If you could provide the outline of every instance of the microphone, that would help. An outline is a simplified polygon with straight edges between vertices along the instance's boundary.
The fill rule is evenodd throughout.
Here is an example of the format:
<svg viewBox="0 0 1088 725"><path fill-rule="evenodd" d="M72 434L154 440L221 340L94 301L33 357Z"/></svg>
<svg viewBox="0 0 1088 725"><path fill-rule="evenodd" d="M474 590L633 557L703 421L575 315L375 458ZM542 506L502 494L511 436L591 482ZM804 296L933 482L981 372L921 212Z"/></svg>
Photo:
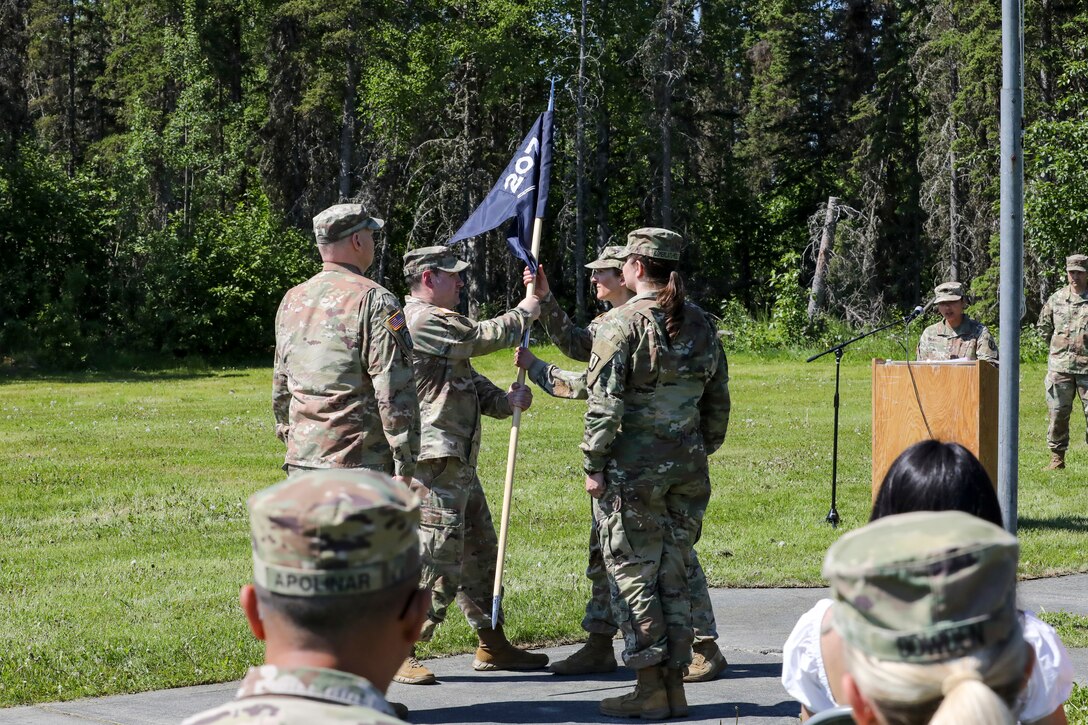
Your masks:
<svg viewBox="0 0 1088 725"><path fill-rule="evenodd" d="M912 321L925 313L929 305L925 307L918 305L906 316L905 316L903 322L908 323Z"/></svg>

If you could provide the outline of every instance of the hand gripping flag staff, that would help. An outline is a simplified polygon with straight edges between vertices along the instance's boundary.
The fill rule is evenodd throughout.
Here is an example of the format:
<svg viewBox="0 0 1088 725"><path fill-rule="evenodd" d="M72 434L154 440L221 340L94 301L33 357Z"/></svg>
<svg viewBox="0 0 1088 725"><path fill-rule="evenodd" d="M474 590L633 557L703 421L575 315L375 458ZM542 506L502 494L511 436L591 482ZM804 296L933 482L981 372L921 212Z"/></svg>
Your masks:
<svg viewBox="0 0 1088 725"><path fill-rule="evenodd" d="M535 273L537 266L542 227L549 187L552 158L552 134L554 99L554 84L553 80L547 111L539 116L513 158L488 195L447 244L451 244L484 233L508 222L507 241L513 254L524 262ZM507 461L492 608L492 626L498 626L501 601L505 554L522 409L514 408ZM519 369L517 383L525 385L526 370ZM523 344L526 348L529 344L529 329L525 330ZM535 288L535 281L528 286L527 294L531 296Z"/></svg>

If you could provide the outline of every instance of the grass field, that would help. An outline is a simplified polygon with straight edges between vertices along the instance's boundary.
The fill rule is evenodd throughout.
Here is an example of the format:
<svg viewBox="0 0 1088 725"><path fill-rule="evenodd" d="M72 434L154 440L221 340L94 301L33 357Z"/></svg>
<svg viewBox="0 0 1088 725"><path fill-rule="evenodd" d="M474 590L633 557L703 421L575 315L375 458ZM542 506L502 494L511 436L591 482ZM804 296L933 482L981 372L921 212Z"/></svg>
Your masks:
<svg viewBox="0 0 1088 725"><path fill-rule="evenodd" d="M226 680L237 677L262 653L247 631L235 601L239 586L250 577L245 498L281 478L282 446L272 433L269 368L176 370L0 378L0 584L5 612L0 622L0 706ZM897 356L873 346L848 355L843 367L838 506L844 525L836 532L823 522L830 502L833 358L806 365L796 356L731 358L733 414L726 446L712 458L713 495L699 549L712 584L735 586L817 585L823 552L842 531L864 523L869 504L869 356ZM577 638L587 588L583 573L589 512L580 469L581 403L549 399L540 392L523 425L506 581L509 628L515 640L543 643ZM1022 368L1020 515L1024 578L1088 571L1088 455L1076 420L1068 470L1047 474L1041 363ZM487 420L480 471L497 519L510 423ZM475 640L457 613L423 654L430 655L467 650ZM481 359L477 368L502 385L514 378L509 352ZM1071 620L1069 636L1084 636L1085 621ZM563 362L556 350L545 348L541 356Z"/></svg>

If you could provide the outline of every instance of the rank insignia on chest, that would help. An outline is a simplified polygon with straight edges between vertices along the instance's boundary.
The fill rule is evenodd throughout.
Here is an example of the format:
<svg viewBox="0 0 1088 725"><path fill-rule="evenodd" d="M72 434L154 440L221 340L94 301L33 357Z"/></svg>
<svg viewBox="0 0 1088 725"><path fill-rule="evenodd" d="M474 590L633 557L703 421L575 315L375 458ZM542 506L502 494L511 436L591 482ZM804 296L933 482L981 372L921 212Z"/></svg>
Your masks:
<svg viewBox="0 0 1088 725"><path fill-rule="evenodd" d="M384 323L388 329L394 332L400 332L405 326L405 318L402 310L398 310L387 318Z"/></svg>

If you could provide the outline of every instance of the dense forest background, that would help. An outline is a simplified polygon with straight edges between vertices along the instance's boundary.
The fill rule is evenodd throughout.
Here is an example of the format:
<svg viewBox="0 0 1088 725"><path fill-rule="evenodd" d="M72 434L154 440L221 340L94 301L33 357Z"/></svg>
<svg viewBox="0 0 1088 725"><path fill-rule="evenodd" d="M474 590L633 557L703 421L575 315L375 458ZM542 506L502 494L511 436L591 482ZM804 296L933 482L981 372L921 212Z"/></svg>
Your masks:
<svg viewBox="0 0 1088 725"><path fill-rule="evenodd" d="M272 344L272 316L282 292L316 268L309 218L337 200L360 201L388 220L371 275L401 293L400 257L406 248L444 242L483 198L546 100L550 78L557 78L555 163L542 258L567 309L593 313L583 262L639 225L672 226L691 240L685 264L691 292L727 320L764 319L783 341L812 330L804 311L827 200L840 199L825 314L857 326L925 299L936 280L969 282L977 315L991 322L996 314L999 171L1000 8L993 0L0 0L0 356L75 365L106 349L178 355L265 354ZM1026 299L1029 320L1062 279L1062 257L1088 248L1088 7L1083 0L1025 0ZM485 315L517 296L520 274L497 232L470 243L469 307Z"/></svg>

